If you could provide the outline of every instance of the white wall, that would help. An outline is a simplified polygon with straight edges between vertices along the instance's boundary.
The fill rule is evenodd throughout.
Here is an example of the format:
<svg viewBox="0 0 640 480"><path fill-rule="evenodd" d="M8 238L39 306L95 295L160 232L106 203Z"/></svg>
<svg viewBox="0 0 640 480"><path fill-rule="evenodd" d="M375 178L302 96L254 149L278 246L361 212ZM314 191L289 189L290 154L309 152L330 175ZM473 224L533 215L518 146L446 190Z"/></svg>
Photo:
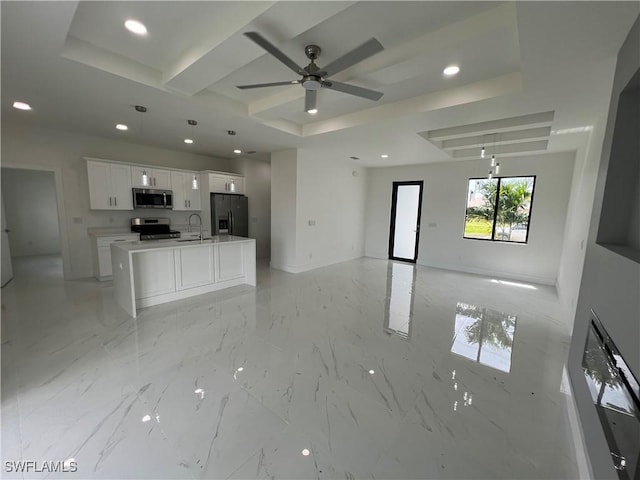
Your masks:
<svg viewBox="0 0 640 480"><path fill-rule="evenodd" d="M232 161L232 171L245 176L245 188L248 199L249 221L249 237L256 239L256 258L269 258L271 249L271 166L269 162L243 157Z"/></svg>
<svg viewBox="0 0 640 480"><path fill-rule="evenodd" d="M366 198L366 169L349 160L335 158L319 149L300 149L273 153L271 159L271 203L272 213L271 228L272 234L271 267L296 273L363 256L364 250L364 217Z"/></svg>
<svg viewBox="0 0 640 480"><path fill-rule="evenodd" d="M90 210L86 162L81 158L84 156L136 163L195 170L210 170L229 171L231 161L222 159L152 147L65 131L32 127L28 125L2 123L2 164L41 166L46 169L51 168L60 169L61 175L64 218L60 227L65 230L66 243L61 250L69 252L65 262L65 279L92 277L92 263L89 238L86 230L90 227L128 227L130 218L136 216L159 216L157 212L143 210L121 211L104 211ZM173 224L186 224L189 212L179 212L163 211L162 215L170 217Z"/></svg>
<svg viewBox="0 0 640 480"><path fill-rule="evenodd" d="M318 149L299 149L298 154L298 175L296 225L297 248L296 252L297 264L297 271L304 271L364 256L364 235L367 170L350 160L334 158ZM309 221L316 223L309 226Z"/></svg>
<svg viewBox="0 0 640 480"><path fill-rule="evenodd" d="M612 145L619 94L640 67L640 19L635 24L619 53L613 83L610 108L601 152L583 272L573 329L568 364L568 368L578 410L584 439L595 478L617 478L602 429L583 373L582 360L590 318L590 309L594 310L637 378L640 378L640 264L596 243L597 234L600 226L603 201ZM623 157L624 162L638 162L637 156L628 155ZM628 140L637 142L637 134ZM618 145L615 150L619 153L622 149ZM635 151L630 147L629 152Z"/></svg>
<svg viewBox="0 0 640 480"><path fill-rule="evenodd" d="M54 176L53 172L2 168L2 192L10 241L11 257L34 255L61 254Z"/></svg>
<svg viewBox="0 0 640 480"><path fill-rule="evenodd" d="M297 189L297 150L286 150L277 152L271 153L271 263L271 267L287 271L295 271L296 265L296 211Z"/></svg>
<svg viewBox="0 0 640 480"><path fill-rule="evenodd" d="M365 255L379 258L388 258L392 182L397 181L423 180L424 184L418 264L554 285L557 279L575 152L560 153L500 159L502 176L536 176L536 180L528 241L527 245L463 239L464 221L469 177L486 177L488 161L479 160L372 169L369 173L367 201Z"/></svg>

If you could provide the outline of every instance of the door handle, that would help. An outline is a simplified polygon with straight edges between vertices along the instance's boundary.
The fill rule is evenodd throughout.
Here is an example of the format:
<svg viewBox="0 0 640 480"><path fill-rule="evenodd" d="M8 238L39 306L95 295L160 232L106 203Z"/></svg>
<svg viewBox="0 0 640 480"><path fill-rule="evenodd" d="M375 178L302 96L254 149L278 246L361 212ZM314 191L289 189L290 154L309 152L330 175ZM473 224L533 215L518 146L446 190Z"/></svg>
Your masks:
<svg viewBox="0 0 640 480"><path fill-rule="evenodd" d="M12 231L9 229L4 229L5 234L6 233L10 233Z"/></svg>

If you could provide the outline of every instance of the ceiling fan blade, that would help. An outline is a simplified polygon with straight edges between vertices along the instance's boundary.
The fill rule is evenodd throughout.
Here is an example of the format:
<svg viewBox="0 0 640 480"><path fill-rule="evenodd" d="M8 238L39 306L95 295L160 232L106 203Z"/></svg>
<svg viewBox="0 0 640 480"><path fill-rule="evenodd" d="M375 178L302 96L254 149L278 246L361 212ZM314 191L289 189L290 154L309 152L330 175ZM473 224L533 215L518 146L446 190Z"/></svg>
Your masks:
<svg viewBox="0 0 640 480"><path fill-rule="evenodd" d="M259 84L241 85L236 86L236 88L241 89L248 89L268 87L279 86L298 84L301 82L298 80L292 80L294 81L290 81L276 82Z"/></svg>
<svg viewBox="0 0 640 480"><path fill-rule="evenodd" d="M371 38L371 39L330 63L322 69L326 74L326 76L330 76L348 68L373 55L385 49L376 38Z"/></svg>
<svg viewBox="0 0 640 480"><path fill-rule="evenodd" d="M365 98L376 101L380 99L384 93L376 91L353 85L334 81L327 81L322 83L324 87L349 94Z"/></svg>
<svg viewBox="0 0 640 480"><path fill-rule="evenodd" d="M317 90L306 90L305 97L305 112L309 112L311 110L316 108L317 92Z"/></svg>
<svg viewBox="0 0 640 480"><path fill-rule="evenodd" d="M279 60L289 68L298 74L305 75L304 69L298 65L283 52L270 42L257 32L245 32L244 34L253 41Z"/></svg>

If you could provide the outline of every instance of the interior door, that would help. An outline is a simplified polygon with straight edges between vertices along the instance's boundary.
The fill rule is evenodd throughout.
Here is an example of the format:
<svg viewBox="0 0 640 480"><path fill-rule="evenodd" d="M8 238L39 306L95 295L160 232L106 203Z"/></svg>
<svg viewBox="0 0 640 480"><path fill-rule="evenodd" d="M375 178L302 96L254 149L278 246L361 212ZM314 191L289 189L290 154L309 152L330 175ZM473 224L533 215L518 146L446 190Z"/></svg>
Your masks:
<svg viewBox="0 0 640 480"><path fill-rule="evenodd" d="M1 286L4 287L13 277L13 272L11 258L9 238L8 234L9 232L6 222L5 211L2 198L0 195L1 217L1 252Z"/></svg>
<svg viewBox="0 0 640 480"><path fill-rule="evenodd" d="M391 219L389 245L389 258L392 259L416 263L418 253L421 207L422 199L423 181L410 181L408 182L393 182Z"/></svg>

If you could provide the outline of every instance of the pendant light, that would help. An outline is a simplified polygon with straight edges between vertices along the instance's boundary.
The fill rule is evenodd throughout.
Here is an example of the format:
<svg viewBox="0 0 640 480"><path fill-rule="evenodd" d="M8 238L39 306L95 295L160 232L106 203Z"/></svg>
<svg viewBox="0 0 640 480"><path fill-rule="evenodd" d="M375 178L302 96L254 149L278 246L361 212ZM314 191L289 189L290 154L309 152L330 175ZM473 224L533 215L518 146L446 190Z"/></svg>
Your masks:
<svg viewBox="0 0 640 480"><path fill-rule="evenodd" d="M191 127L191 138L186 138L184 139L184 143L188 144L192 144L194 143L193 136L193 127L197 125L197 121L193 120L187 120L187 122Z"/></svg>
<svg viewBox="0 0 640 480"><path fill-rule="evenodd" d="M493 134L493 138L494 138L491 158L488 179L492 179L494 175L498 175L500 166L496 161L496 157L495 153L496 149L496 135L498 134ZM481 150L481 158L483 158L485 153L484 145Z"/></svg>
<svg viewBox="0 0 640 480"><path fill-rule="evenodd" d="M136 111L140 113L140 137L142 137L143 114L147 112L147 108L143 106L139 105L135 105L134 107ZM150 185L150 180L146 170L142 170L141 182L142 186L147 187Z"/></svg>

